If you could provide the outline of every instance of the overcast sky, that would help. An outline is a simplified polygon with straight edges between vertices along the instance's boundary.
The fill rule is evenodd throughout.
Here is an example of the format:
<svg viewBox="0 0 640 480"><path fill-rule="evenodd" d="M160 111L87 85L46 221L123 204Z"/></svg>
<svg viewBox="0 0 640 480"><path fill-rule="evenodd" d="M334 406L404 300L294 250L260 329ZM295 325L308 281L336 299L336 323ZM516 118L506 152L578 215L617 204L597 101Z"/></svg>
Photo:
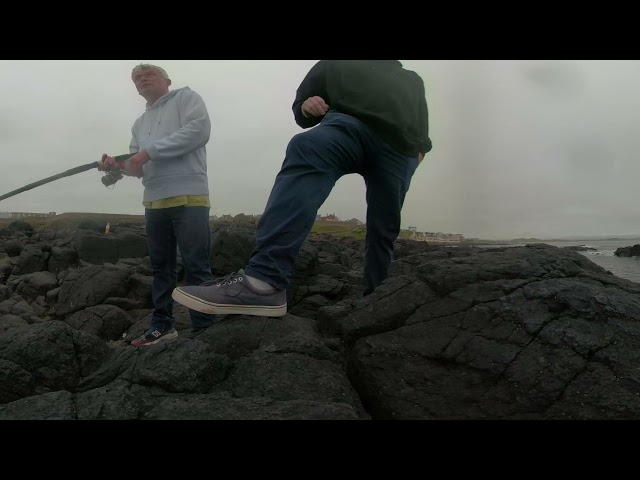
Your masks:
<svg viewBox="0 0 640 480"><path fill-rule="evenodd" d="M406 68L418 72L425 82L430 115L430 134L434 147L416 172L404 205L402 227L416 226L419 231L461 233L467 237L502 238L640 234L640 162L636 161L640 110L640 61L532 61L401 60ZM176 89L187 85L204 97L212 122L212 137L207 147L212 214L262 213L289 140L302 130L294 123L291 107L298 85L317 60L231 60L15 61L1 60L0 65L0 166L0 195L65 170L100 159L102 153L127 154L132 123L144 110L144 99L138 95L130 78L131 69L141 62L161 65L168 73ZM59 180L0 202L0 211L129 213L143 215L142 186L138 179L126 178L110 190L102 186L98 170ZM352 174L340 180L318 213L334 213L342 219L366 218L365 188L362 178Z"/></svg>

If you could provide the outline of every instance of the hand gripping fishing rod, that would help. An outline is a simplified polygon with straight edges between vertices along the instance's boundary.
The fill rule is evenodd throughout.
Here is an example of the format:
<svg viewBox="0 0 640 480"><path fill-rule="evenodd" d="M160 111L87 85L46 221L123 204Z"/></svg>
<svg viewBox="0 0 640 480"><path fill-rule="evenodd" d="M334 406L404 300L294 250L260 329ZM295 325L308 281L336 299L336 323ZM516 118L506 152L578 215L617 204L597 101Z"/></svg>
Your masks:
<svg viewBox="0 0 640 480"><path fill-rule="evenodd" d="M65 177L72 176L82 172L98 168L101 162L97 161L86 164L46 178L30 184L0 196L0 201L18 194ZM116 164L116 168L107 171L100 181L107 187L113 185L118 181L123 178L126 162L133 154L115 156Z"/></svg>

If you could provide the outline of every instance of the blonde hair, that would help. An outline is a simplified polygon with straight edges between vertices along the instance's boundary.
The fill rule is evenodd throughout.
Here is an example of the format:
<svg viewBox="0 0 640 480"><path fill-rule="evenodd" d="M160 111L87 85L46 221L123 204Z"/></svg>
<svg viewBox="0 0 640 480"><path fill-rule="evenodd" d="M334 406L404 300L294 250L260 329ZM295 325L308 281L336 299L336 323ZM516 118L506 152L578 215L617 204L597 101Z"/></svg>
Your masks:
<svg viewBox="0 0 640 480"><path fill-rule="evenodd" d="M134 80L135 76L140 73L144 70L152 70L154 71L165 80L169 80L167 72L162 68L158 66L149 64L142 64L142 63L133 68L131 75L131 79Z"/></svg>

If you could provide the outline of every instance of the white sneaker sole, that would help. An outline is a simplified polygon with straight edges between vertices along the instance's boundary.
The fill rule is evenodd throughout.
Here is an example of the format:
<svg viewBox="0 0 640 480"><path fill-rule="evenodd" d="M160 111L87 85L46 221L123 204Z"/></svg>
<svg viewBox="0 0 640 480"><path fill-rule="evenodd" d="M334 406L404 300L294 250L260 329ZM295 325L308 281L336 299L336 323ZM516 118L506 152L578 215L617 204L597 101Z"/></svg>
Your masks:
<svg viewBox="0 0 640 480"><path fill-rule="evenodd" d="M178 289L173 289L172 298L177 302L191 309L202 313L211 314L241 314L255 316L278 317L286 315L287 311L287 304L279 306L264 306L242 305L224 305L208 302L196 297L190 295Z"/></svg>
<svg viewBox="0 0 640 480"><path fill-rule="evenodd" d="M178 337L179 335L177 331L176 331L169 334L162 336L156 340L151 342L135 346L136 347L141 347L145 346L154 345L160 342Z"/></svg>

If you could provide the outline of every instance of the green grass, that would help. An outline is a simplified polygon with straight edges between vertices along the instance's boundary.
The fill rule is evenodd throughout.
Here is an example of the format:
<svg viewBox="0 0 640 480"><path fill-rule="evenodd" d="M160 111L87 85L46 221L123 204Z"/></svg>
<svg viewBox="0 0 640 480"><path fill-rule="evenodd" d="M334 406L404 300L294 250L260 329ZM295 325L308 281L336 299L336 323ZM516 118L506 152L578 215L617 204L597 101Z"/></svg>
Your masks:
<svg viewBox="0 0 640 480"><path fill-rule="evenodd" d="M359 226L340 223L315 223L311 231L313 233L328 234L340 237L352 237L360 240L364 240L366 236L366 226L362 225ZM407 230L401 230L399 237L401 239L410 239L412 233Z"/></svg>
<svg viewBox="0 0 640 480"><path fill-rule="evenodd" d="M0 219L0 228L6 227L14 221L23 221L31 225L37 231L48 229L53 230L75 228L82 220L89 220L104 224L108 222L112 224L121 224L125 223L138 224L144 224L144 215L105 214L89 213L65 213L52 217L46 217L42 218L36 217L29 217L14 219Z"/></svg>
<svg viewBox="0 0 640 480"><path fill-rule="evenodd" d="M343 237L352 237L358 239L364 239L366 235L366 227L350 224L338 223L340 222L332 223L316 222L311 229L312 233L327 234Z"/></svg>
<svg viewBox="0 0 640 480"><path fill-rule="evenodd" d="M99 214L87 213L65 213L49 218L27 218L19 219L28 222L33 226L35 230L49 229L72 228L76 227L80 221L87 219L102 223L110 222L112 224L127 223L144 224L144 215ZM340 237L352 237L360 240L364 240L366 236L366 225L358 225L348 224L341 222L317 222L313 225L311 233L328 234ZM0 219L0 228L6 227L15 220L11 219ZM409 238L412 233L408 231L401 231L398 238Z"/></svg>
<svg viewBox="0 0 640 480"><path fill-rule="evenodd" d="M334 223L320 223L316 222L312 228L311 232L314 233L328 234L341 237L352 237L358 239L364 240L366 236L366 226L362 225L358 226L350 224L346 224L338 222ZM399 236L400 239L410 239L412 234L409 230L401 230Z"/></svg>

